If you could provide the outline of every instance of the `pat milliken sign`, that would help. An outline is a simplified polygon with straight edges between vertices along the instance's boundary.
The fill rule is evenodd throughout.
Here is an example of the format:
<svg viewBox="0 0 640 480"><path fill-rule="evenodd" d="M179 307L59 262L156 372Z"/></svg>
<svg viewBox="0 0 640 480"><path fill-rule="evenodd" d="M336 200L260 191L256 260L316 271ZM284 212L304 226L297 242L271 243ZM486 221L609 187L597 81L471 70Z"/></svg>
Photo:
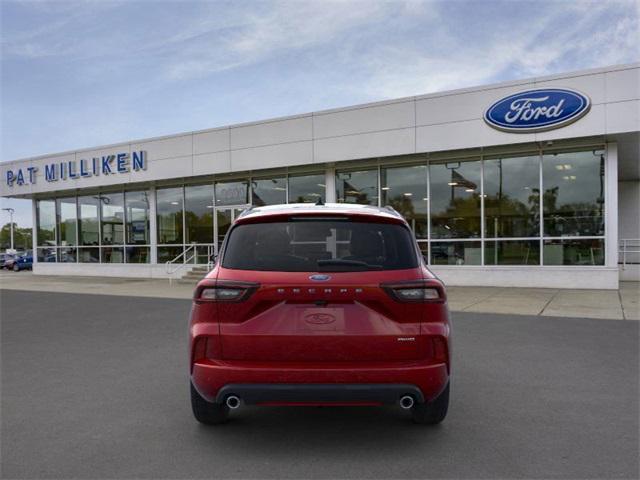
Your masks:
<svg viewBox="0 0 640 480"><path fill-rule="evenodd" d="M502 98L489 107L484 114L484 120L491 127L499 130L514 133L528 133L544 131L563 127L579 119L588 113L591 103L588 96L575 90L554 88L552 89L534 89L521 92Z"/></svg>
<svg viewBox="0 0 640 480"><path fill-rule="evenodd" d="M34 166L7 170L4 176L6 183L9 187L33 184L37 182L38 177L42 177L48 182L71 179L81 179L89 177L115 175L146 170L147 164L147 156L145 151L133 151L130 156L129 153L116 153L93 158L50 163L43 166L43 171Z"/></svg>

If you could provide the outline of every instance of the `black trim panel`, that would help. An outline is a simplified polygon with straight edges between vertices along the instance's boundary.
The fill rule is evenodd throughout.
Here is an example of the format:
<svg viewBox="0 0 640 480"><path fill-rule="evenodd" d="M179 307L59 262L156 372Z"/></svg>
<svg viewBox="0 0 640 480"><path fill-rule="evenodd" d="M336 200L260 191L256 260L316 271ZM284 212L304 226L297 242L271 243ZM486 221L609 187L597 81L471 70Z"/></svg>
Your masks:
<svg viewBox="0 0 640 480"><path fill-rule="evenodd" d="M229 395L236 395L246 404L254 404L272 402L377 402L387 404L396 404L403 395L410 395L419 403L424 403L424 397L420 389L414 385L406 384L229 384L220 389L216 397L216 403L223 403Z"/></svg>

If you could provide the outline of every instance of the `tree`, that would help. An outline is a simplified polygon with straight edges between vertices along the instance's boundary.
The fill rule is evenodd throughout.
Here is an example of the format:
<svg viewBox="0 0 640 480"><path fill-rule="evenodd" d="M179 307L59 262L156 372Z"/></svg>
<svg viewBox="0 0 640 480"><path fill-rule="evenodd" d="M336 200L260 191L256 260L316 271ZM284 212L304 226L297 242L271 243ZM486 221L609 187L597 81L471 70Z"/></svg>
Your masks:
<svg viewBox="0 0 640 480"><path fill-rule="evenodd" d="M19 228L14 221L14 248L18 250L28 250L32 248L32 232L31 228ZM7 222L0 230L0 248L3 250L10 248L10 236L11 224Z"/></svg>

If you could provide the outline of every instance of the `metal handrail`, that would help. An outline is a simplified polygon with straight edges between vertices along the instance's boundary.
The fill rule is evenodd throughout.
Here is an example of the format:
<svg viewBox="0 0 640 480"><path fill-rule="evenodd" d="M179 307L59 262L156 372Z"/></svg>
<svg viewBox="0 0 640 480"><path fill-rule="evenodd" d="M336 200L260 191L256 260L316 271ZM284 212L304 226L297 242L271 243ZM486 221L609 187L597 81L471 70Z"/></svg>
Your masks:
<svg viewBox="0 0 640 480"><path fill-rule="evenodd" d="M196 243L192 243L188 248L184 249L182 253L177 256L173 259L165 263L166 267L166 273L169 275L170 285L174 274L186 266L186 265L191 264L192 259L194 266L197 262ZM176 268L172 270L171 266L175 264L181 258L183 259L182 263L177 264ZM187 256L191 251L191 256L187 258Z"/></svg>
<svg viewBox="0 0 640 480"><path fill-rule="evenodd" d="M619 248L618 253L622 255L622 269L624 270L627 264L627 254L632 253L640 253L640 241L639 237L634 239L619 239Z"/></svg>

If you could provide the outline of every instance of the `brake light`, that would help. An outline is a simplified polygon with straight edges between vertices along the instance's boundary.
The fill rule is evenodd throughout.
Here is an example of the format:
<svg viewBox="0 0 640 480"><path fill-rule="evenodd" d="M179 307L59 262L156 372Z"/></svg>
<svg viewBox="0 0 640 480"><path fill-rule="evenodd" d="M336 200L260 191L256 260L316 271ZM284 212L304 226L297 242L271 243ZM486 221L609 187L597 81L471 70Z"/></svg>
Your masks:
<svg viewBox="0 0 640 480"><path fill-rule="evenodd" d="M401 302L416 302L420 303L427 302L443 302L445 299L444 290L440 285L428 284L419 282L417 283L413 282L411 283L389 284L382 284L381 287L394 299Z"/></svg>
<svg viewBox="0 0 640 480"><path fill-rule="evenodd" d="M256 283L240 282L222 282L218 282L201 285L196 289L194 296L194 301L205 302L240 302L246 300L260 285Z"/></svg>

